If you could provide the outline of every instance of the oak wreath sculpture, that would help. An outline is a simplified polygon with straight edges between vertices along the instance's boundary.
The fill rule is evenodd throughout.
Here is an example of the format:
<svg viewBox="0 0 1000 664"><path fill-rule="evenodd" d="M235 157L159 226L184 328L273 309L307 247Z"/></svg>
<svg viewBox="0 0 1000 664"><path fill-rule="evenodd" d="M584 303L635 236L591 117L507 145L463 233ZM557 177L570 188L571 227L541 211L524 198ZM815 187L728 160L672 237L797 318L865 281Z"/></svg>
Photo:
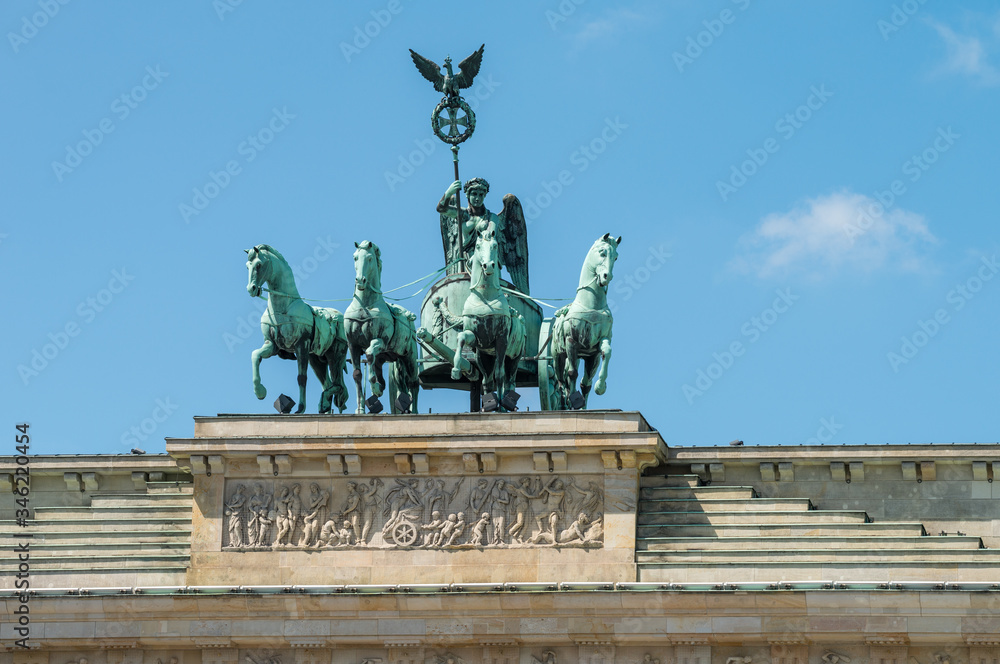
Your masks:
<svg viewBox="0 0 1000 664"><path fill-rule="evenodd" d="M471 411L484 409L490 396L490 410L516 410L516 387L538 386L542 410L586 409L591 390L600 396L607 388L613 321L606 297L621 240L606 232L587 252L573 302L545 320L538 305L551 306L530 296L527 225L520 201L513 193L503 196L500 214L492 213L484 204L491 185L479 176L463 182L459 174L459 148L476 130L475 114L458 92L471 86L482 64L484 45L453 69L450 57L441 66L411 50L410 55L417 69L443 96L431 115L432 133L452 148L453 180L437 203L445 266L408 286L439 276L432 285L425 284L414 296L428 288L420 313L419 330L413 313L387 300L381 284L382 256L379 247L369 240L354 244L355 290L344 315L334 309L309 306L299 295L289 265L273 247L261 244L248 251L249 293L256 298L268 290L268 306L260 321L265 344L252 353L254 393L261 400L267 395L259 374L260 360L273 355L298 360L299 414L305 411L306 367L310 363L324 386L318 412L344 411L348 398L344 377L348 351L357 395L357 414L381 412L380 397L388 390L393 413L416 412L419 387L469 390ZM366 400L363 365L367 365L372 396ZM391 365L387 381L383 374L386 362ZM469 205L461 206L463 190ZM502 277L504 267L510 282Z"/></svg>

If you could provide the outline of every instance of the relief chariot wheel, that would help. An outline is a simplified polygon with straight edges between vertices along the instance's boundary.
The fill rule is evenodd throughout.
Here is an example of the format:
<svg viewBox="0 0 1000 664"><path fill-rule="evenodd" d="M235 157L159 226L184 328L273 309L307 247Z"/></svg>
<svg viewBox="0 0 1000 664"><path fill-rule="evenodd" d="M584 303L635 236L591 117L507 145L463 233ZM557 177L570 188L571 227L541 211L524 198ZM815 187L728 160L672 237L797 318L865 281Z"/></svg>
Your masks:
<svg viewBox="0 0 1000 664"><path fill-rule="evenodd" d="M392 528L392 536L394 543L398 546L412 546L416 541L418 533L415 524L406 521L402 521Z"/></svg>

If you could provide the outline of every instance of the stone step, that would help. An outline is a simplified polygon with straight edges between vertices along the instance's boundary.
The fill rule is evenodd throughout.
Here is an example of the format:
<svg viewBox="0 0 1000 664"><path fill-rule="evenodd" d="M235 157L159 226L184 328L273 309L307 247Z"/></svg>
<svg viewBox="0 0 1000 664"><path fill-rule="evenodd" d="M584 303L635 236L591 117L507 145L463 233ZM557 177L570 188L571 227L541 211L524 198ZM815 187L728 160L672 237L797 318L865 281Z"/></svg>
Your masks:
<svg viewBox="0 0 1000 664"><path fill-rule="evenodd" d="M146 483L147 491L149 494L168 493L178 492L177 493L193 494L193 483L180 481L150 481Z"/></svg>
<svg viewBox="0 0 1000 664"><path fill-rule="evenodd" d="M795 536L789 537L724 537L716 538L694 537L660 537L644 538L637 541L637 551L701 551L724 550L765 550L836 549L840 550L881 548L899 550L933 549L976 550L983 548L981 538L970 536L933 536L903 537L830 536L824 537Z"/></svg>
<svg viewBox="0 0 1000 664"><path fill-rule="evenodd" d="M105 569L110 567L116 569L128 569L140 567L149 568L155 568L175 566L187 566L190 561L189 553L177 554L146 555L129 552L116 555L112 554L104 555L76 555L72 556L58 555L31 555L31 572L35 573L42 568L56 569L65 568L74 568L84 570ZM18 561L2 560L0 564L0 571L5 571L17 569Z"/></svg>
<svg viewBox="0 0 1000 664"><path fill-rule="evenodd" d="M646 512L640 511L637 517L639 525L711 524L737 524L751 522L758 523L762 514L745 511L702 511L684 512L678 511L656 512ZM868 515L862 511L841 510L781 511L776 510L764 513L776 524L787 523L800 523L805 519L815 520L816 523L864 523L868 521Z"/></svg>
<svg viewBox="0 0 1000 664"><path fill-rule="evenodd" d="M192 503L181 505L155 505L69 506L37 507L34 511L34 519L39 522L49 522L79 519L98 520L106 520L139 519L147 517L160 518L176 517L191 520Z"/></svg>
<svg viewBox="0 0 1000 664"><path fill-rule="evenodd" d="M182 529L184 525L191 526L191 516L177 517L149 517L109 518L99 521L81 516L80 518L64 518L56 520L34 520L29 528L19 528L13 520L0 520L0 533L10 533L27 532L31 533L44 532L50 529L73 530L75 526L81 532L130 530L153 531Z"/></svg>
<svg viewBox="0 0 1000 664"><path fill-rule="evenodd" d="M84 587L138 587L169 585L185 586L189 564L140 565L123 567L117 562L109 562L83 566L49 565L32 566L31 573L36 574L44 573L54 575L53 585L68 585Z"/></svg>
<svg viewBox="0 0 1000 664"><path fill-rule="evenodd" d="M169 492L152 494L139 493L117 494L94 494L91 498L91 507L111 507L154 506L182 506L190 508L194 498L190 493Z"/></svg>
<svg viewBox="0 0 1000 664"><path fill-rule="evenodd" d="M132 543L163 544L189 544L191 537L191 530L106 530L95 531L92 527L84 530L33 530L31 542L41 544L46 544L64 546L85 546L89 545L112 546L124 546ZM8 534L0 530L0 536ZM16 533L11 533L10 536L16 537Z"/></svg>
<svg viewBox="0 0 1000 664"><path fill-rule="evenodd" d="M692 474L690 475L660 475L642 476L640 479L640 486L644 488L651 487L696 487L701 485L701 479L696 475Z"/></svg>
<svg viewBox="0 0 1000 664"><path fill-rule="evenodd" d="M813 564L827 562L866 562L870 564L895 561L908 562L915 560L939 562L990 561L994 564L1000 563L1000 549L977 549L963 550L924 548L889 549L878 547L876 541L872 547L839 550L832 548L755 550L751 549L732 549L660 552L656 551L641 551L636 553L636 560L639 565L653 565L661 563L679 564L706 563L721 565L759 563L763 562L808 563Z"/></svg>
<svg viewBox="0 0 1000 664"><path fill-rule="evenodd" d="M36 540L31 543L31 560L38 558L49 558L53 560L88 560L92 558L112 558L117 559L139 557L147 560L156 559L173 560L178 556L191 558L191 542L122 542L85 545L75 544L47 544Z"/></svg>
<svg viewBox="0 0 1000 664"><path fill-rule="evenodd" d="M697 500L719 498L746 500L757 498L755 488L748 486L702 486L700 487L644 487L640 489L640 499L656 500L661 499L693 499Z"/></svg>
<svg viewBox="0 0 1000 664"><path fill-rule="evenodd" d="M802 581L848 583L880 583L917 581L979 582L995 583L997 578L995 558L970 555L968 560L956 562L923 559L917 556L895 560L886 560L874 566L871 560L860 561L806 562L788 560L755 562L701 563L686 561L675 563L638 563L638 581L645 583L764 583L777 584Z"/></svg>
<svg viewBox="0 0 1000 664"><path fill-rule="evenodd" d="M796 536L800 537L815 536L864 536L868 537L899 536L919 537L927 533L922 524L909 522L841 523L817 523L811 522L789 523L757 523L664 525L638 525L638 535L639 539L657 537L692 537L703 538L726 537L771 537Z"/></svg>
<svg viewBox="0 0 1000 664"><path fill-rule="evenodd" d="M746 513L761 512L780 512L809 511L815 508L809 499L795 498L766 498L744 499L720 498L695 499L685 498L664 498L662 499L644 499L639 501L639 513L693 512L697 511L708 512L727 512L740 510Z"/></svg>

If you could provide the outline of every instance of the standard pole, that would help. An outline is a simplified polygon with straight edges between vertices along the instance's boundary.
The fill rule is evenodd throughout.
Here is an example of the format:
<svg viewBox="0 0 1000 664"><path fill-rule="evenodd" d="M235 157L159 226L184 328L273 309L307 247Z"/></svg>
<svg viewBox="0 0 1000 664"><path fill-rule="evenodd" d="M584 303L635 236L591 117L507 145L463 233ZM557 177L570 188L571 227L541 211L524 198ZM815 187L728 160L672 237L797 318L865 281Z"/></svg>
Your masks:
<svg viewBox="0 0 1000 664"><path fill-rule="evenodd" d="M456 218L458 225L458 248L457 255L460 259L458 272L463 272L467 271L466 265L463 252L465 243L464 236L464 224L461 215L461 187L456 193ZM450 148L453 153L454 180L461 182L459 172L459 145L454 145Z"/></svg>

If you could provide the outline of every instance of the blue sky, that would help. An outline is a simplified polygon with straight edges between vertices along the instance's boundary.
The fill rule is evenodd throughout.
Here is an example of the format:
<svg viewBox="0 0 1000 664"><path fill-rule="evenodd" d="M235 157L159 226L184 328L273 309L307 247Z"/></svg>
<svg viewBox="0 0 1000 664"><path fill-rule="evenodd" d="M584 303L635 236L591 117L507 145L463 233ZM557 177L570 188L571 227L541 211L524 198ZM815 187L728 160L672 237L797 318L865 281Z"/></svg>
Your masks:
<svg viewBox="0 0 1000 664"><path fill-rule="evenodd" d="M351 296L353 242L368 239L382 246L386 288L412 281L443 265L435 204L453 176L449 151L430 135L429 116L439 97L414 69L407 48L441 62L449 53L457 62L485 42L483 69L467 96L476 109L479 127L462 149L462 175L487 177L492 186L486 205L498 212L503 193L515 192L529 211L532 293L544 299L572 297L585 251L605 231L624 237L610 293L616 322L608 391L591 406L641 410L671 445L715 445L740 437L749 444L971 442L997 441L1000 304L997 156L1000 151L1000 14L992 2L853 1L820 3L713 0L709 2L506 2L483 6L457 2L275 3L199 0L165 3L87 3L62 0L8 0L0 10L3 210L0 241L6 320L0 373L6 422L31 422L35 453L163 451L165 436L191 436L193 415L270 412L278 392L296 395L294 363L272 358L261 366L270 397L262 403L253 396L248 355L260 344L259 307L247 294L244 248L271 243L299 268L302 296L322 300ZM421 393L421 411L462 410L466 395L439 391ZM320 392L310 379L308 407L313 412ZM536 390L525 390L524 405L537 403Z"/></svg>

